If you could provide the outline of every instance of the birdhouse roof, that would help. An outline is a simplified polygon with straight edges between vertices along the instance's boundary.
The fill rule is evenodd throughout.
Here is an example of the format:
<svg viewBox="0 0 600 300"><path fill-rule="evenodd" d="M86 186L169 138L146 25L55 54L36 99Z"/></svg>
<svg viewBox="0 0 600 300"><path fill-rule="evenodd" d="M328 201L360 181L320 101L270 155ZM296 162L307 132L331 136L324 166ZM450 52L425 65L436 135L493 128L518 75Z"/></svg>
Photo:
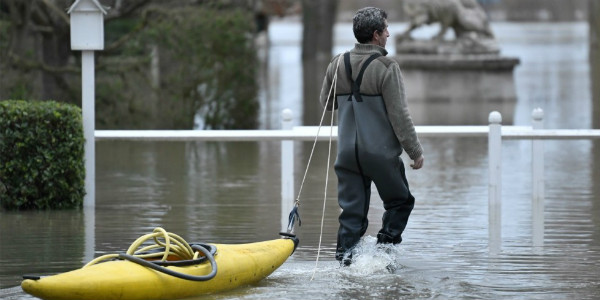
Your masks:
<svg viewBox="0 0 600 300"><path fill-rule="evenodd" d="M76 0L67 11L68 14L71 14L73 10L74 10L80 5L84 3L90 3L92 4L100 10L103 14L107 14L107 11L105 7L100 4L98 0Z"/></svg>

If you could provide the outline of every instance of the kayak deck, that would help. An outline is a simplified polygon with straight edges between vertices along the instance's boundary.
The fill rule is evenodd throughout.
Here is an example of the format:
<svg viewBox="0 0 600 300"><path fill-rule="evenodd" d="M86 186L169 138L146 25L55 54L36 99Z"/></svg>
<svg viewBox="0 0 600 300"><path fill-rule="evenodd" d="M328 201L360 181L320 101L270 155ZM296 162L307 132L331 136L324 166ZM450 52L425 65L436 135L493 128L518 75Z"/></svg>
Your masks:
<svg viewBox="0 0 600 300"><path fill-rule="evenodd" d="M161 267L174 272L191 276L202 277L214 272L214 276L204 281L197 281L179 278L147 267L128 260L113 260L86 266L80 269L38 279L25 279L21 285L24 291L34 296L47 300L74 299L139 300L164 299L175 299L227 290L255 283L268 276L284 263L296 248L298 241L295 237L286 237L278 239L260 242L244 244L212 244L216 250L214 257L214 269L209 260L204 260L200 263L186 266L167 266ZM164 255L165 260L173 260L174 255Z"/></svg>

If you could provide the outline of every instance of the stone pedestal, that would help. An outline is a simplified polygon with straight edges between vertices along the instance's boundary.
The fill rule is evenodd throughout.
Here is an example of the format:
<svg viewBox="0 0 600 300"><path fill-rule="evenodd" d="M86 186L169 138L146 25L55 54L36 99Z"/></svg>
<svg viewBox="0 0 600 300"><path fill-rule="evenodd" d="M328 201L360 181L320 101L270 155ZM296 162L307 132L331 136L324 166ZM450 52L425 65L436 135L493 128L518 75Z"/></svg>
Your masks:
<svg viewBox="0 0 600 300"><path fill-rule="evenodd" d="M517 102L513 73L514 67L519 64L519 58L501 57L496 50L486 53L480 51L479 54L462 54L451 45L438 42L436 47L420 44L411 44L407 47L398 47L397 55L393 58L398 61L403 74L409 107L415 123L419 125L488 125L488 113L495 110L500 112L503 117L503 124L509 125L513 123L514 110ZM423 46L430 50L423 51Z"/></svg>

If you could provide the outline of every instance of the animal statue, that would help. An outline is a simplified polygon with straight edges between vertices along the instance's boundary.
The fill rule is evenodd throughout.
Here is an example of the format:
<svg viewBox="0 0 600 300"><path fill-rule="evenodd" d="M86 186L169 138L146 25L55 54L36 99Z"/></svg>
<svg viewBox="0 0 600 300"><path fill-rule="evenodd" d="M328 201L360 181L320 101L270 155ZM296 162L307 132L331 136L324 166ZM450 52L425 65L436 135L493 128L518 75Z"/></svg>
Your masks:
<svg viewBox="0 0 600 300"><path fill-rule="evenodd" d="M489 27L489 23L486 13L476 0L404 0L403 7L410 19L410 24L406 31L402 34L402 39L411 39L410 32L423 25L427 25L440 22L441 27L440 32L432 38L436 40L443 40L444 36L449 28L453 29L457 39L463 37L467 37L479 39L494 39L493 34Z"/></svg>

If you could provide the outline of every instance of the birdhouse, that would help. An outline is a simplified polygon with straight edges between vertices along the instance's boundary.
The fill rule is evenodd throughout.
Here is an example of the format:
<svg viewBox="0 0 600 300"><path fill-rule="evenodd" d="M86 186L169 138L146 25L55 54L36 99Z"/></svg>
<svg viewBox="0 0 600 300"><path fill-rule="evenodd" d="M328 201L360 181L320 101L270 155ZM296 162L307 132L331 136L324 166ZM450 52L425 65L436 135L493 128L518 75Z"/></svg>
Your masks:
<svg viewBox="0 0 600 300"><path fill-rule="evenodd" d="M105 8L96 0L76 0L68 10L70 17L71 43L71 50L104 50L104 15L107 13Z"/></svg>

